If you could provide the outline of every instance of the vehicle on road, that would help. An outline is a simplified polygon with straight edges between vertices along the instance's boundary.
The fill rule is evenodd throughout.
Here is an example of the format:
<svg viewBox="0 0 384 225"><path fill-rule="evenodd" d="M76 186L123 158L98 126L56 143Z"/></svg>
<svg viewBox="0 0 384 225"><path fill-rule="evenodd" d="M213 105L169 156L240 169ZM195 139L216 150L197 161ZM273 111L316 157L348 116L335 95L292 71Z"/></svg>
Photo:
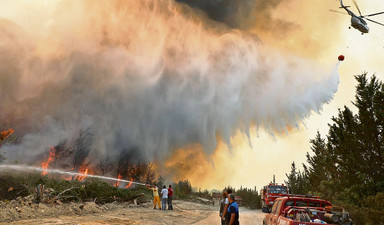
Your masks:
<svg viewBox="0 0 384 225"><path fill-rule="evenodd" d="M277 198L274 202L272 209L265 207L261 210L265 213L265 217L263 221L263 225L315 225L322 224L345 225L353 225L352 221L349 216L349 213L340 207L333 206L329 201L321 199L317 197L301 195L288 195L290 196Z"/></svg>
<svg viewBox="0 0 384 225"><path fill-rule="evenodd" d="M280 185L274 182L268 185L264 186L263 189L260 190L261 201L262 207L267 207L270 209L271 209L276 198L286 196L288 196L288 187L283 184Z"/></svg>

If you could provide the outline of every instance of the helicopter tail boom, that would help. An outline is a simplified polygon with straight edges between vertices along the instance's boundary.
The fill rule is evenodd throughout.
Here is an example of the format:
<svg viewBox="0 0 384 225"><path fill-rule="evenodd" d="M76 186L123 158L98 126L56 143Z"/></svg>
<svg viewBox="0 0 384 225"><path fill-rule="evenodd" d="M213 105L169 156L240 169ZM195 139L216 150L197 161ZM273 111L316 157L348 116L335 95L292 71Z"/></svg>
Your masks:
<svg viewBox="0 0 384 225"><path fill-rule="evenodd" d="M342 0L340 0L340 5L342 6L338 8L344 8L345 9L351 6L346 6L344 5Z"/></svg>

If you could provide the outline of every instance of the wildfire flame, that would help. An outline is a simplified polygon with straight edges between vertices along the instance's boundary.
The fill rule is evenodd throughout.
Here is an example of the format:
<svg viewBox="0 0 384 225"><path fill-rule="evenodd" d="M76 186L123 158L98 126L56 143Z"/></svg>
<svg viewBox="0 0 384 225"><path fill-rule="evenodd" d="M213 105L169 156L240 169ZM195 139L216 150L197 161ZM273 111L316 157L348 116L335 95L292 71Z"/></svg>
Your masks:
<svg viewBox="0 0 384 225"><path fill-rule="evenodd" d="M53 147L51 147L49 151L49 155L48 159L44 162L41 163L41 168L42 166L43 172L40 174L44 176L47 175L47 170L49 166L50 163L54 161L54 158L56 153L56 149Z"/></svg>
<svg viewBox="0 0 384 225"><path fill-rule="evenodd" d="M49 156L46 160L41 163L41 167L43 171L41 174L41 175L46 176L48 172L48 168L51 163L55 160L56 153L56 149L53 147L52 146L49 150ZM62 179L69 180L73 180L84 181L86 177L88 177L89 173L91 175L95 174L89 169L85 167L87 166L82 166L78 173L82 175L77 175L73 177L64 175L63 174ZM115 187L119 187L120 183L120 181L122 178L121 174L118 175L118 179L116 182ZM133 179L131 179L129 183L124 187L126 188L130 188L132 185ZM3 133L4 132L0 133L3 134Z"/></svg>
<svg viewBox="0 0 384 225"><path fill-rule="evenodd" d="M121 174L119 174L117 178L118 179L120 180L117 180L115 185L113 186L115 187L119 187L120 185L120 181L122 178ZM124 187L126 188L130 188L131 187L133 183L132 184L133 180L132 178L129 183Z"/></svg>
<svg viewBox="0 0 384 225"><path fill-rule="evenodd" d="M119 173L118 178L119 179L114 186L117 187L119 187L120 181L121 178L122 180L122 177Z"/></svg>
<svg viewBox="0 0 384 225"><path fill-rule="evenodd" d="M134 179L129 180L132 181L128 183L130 184L127 184L125 188L130 188L131 187L133 183L132 184L133 180Z"/></svg>
<svg viewBox="0 0 384 225"><path fill-rule="evenodd" d="M6 131L2 131L0 134L0 141L5 141L10 135L14 133L14 130L10 128L10 129Z"/></svg>
<svg viewBox="0 0 384 225"><path fill-rule="evenodd" d="M87 168L82 168L84 169L80 169L79 173L83 174L84 175L79 175L75 176L74 180L75 178L75 180L77 179L78 181L82 181L86 178L88 174L93 174L93 172Z"/></svg>

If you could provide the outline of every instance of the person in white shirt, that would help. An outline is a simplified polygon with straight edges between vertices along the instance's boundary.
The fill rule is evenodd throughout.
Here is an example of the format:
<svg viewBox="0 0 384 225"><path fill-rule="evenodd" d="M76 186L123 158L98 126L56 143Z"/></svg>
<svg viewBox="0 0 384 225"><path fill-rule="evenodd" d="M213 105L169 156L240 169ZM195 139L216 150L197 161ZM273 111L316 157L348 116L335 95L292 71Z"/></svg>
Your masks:
<svg viewBox="0 0 384 225"><path fill-rule="evenodd" d="M164 184L162 191L161 190L162 198L162 209L165 210L166 210L167 203L168 197L168 190Z"/></svg>
<svg viewBox="0 0 384 225"><path fill-rule="evenodd" d="M224 223L227 224L229 223L229 216L230 216L227 212L229 206L229 202L228 197L225 200L224 210L222 214L222 220L226 222ZM229 197L230 194L232 194L232 189L228 188L226 192Z"/></svg>

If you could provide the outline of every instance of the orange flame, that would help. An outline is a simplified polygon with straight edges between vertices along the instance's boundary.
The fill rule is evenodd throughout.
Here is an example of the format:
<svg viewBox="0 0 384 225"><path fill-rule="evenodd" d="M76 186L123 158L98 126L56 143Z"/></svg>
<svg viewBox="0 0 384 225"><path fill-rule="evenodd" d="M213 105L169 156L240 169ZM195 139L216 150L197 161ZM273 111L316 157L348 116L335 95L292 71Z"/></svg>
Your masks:
<svg viewBox="0 0 384 225"><path fill-rule="evenodd" d="M133 180L132 178L130 183L129 181L129 185L128 183L125 188L130 188L131 187L133 183L132 184Z"/></svg>
<svg viewBox="0 0 384 225"><path fill-rule="evenodd" d="M85 174L82 176L79 175L77 178L79 181L83 181L87 176L88 172L88 169L87 169L81 174Z"/></svg>
<svg viewBox="0 0 384 225"><path fill-rule="evenodd" d="M118 178L119 179L114 186L117 187L119 187L120 181L121 178L122 180L122 177L119 173Z"/></svg>
<svg viewBox="0 0 384 225"><path fill-rule="evenodd" d="M41 168L42 166L43 172L40 174L44 176L47 175L47 170L49 166L50 163L54 161L55 153L56 151L54 147L51 147L49 151L49 157L46 161L41 163Z"/></svg>
<svg viewBox="0 0 384 225"><path fill-rule="evenodd" d="M0 141L5 141L10 135L14 133L14 130L10 128L10 129L6 131L2 131L0 134Z"/></svg>
<svg viewBox="0 0 384 225"><path fill-rule="evenodd" d="M74 178L77 179L79 181L83 181L87 176L88 174L92 174L94 173L87 168L84 168L86 169L82 172L80 171L78 172L84 175L78 175Z"/></svg>

